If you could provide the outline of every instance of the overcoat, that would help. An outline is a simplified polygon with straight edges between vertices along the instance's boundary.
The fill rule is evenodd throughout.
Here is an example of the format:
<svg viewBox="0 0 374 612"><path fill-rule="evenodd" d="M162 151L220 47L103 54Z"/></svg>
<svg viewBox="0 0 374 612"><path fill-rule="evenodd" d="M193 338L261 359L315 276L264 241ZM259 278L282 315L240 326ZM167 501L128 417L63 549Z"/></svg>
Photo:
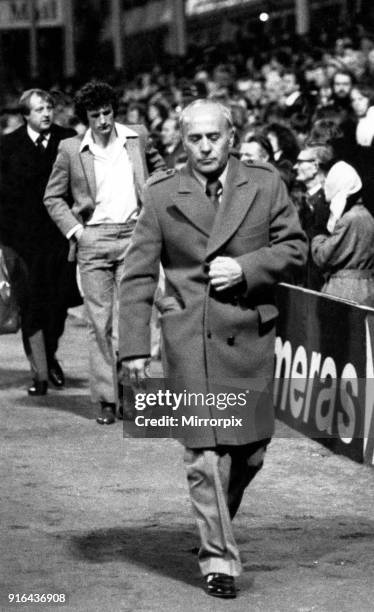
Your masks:
<svg viewBox="0 0 374 612"><path fill-rule="evenodd" d="M22 264L16 268L20 276L11 280L19 288L18 299L21 304L23 339L33 336L37 330L43 330L48 359L52 359L57 348L58 339L63 332L67 308L82 303L76 283L75 267L67 261L68 243L58 230L50 218L43 204L44 191L56 157L59 143L74 136L75 131L52 123L48 143L44 152L39 151L28 134L26 125L3 137L0 144L1 170L0 187L0 241L13 249L21 259ZM29 354L29 348L25 340L26 353Z"/></svg>
<svg viewBox="0 0 374 612"><path fill-rule="evenodd" d="M26 126L22 126L13 132L3 137L0 144L1 176L0 235L4 243L10 246L27 259L40 251L61 250L67 250L67 244L48 215L43 203L44 192L56 157L59 144L63 139L69 138L75 135L74 130L52 124L48 144L43 154L37 149L28 135Z"/></svg>
<svg viewBox="0 0 374 612"><path fill-rule="evenodd" d="M244 405L234 405L222 411L211 405L200 407L199 417L236 416L244 419L244 427L188 427L183 438L188 447L212 447L218 444L243 444L270 437L273 429L273 411L270 390L273 371L274 329L278 312L274 303L273 288L278 281L291 280L294 272L306 262L306 236L301 229L296 210L287 195L286 189L277 171L269 164L246 165L230 156L222 199L217 214L188 165L179 174L171 170L151 178L146 189L145 202L127 256L127 263L120 290L119 335L119 359L149 355L149 321L160 261L165 271L166 293L160 304L162 329L164 342L166 375L169 380L179 381L178 388L193 391L216 392L223 389L240 390L253 389ZM241 265L245 279L238 287L221 292L213 290L208 277L209 262L219 255L235 258Z"/></svg>

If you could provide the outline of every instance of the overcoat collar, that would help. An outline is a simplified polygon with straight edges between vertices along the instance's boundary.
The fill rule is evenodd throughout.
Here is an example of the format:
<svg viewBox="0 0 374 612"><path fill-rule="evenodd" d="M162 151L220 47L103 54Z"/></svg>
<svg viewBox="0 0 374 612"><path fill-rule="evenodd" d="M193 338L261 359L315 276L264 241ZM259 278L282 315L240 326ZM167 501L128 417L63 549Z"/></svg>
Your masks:
<svg viewBox="0 0 374 612"><path fill-rule="evenodd" d="M186 218L209 238L207 248L207 259L226 242L230 239L243 220L254 200L258 187L254 182L250 181L248 173L243 165L235 158L231 156L229 160L228 172L221 202L212 227L212 213L211 204L203 191L201 186L192 173L188 165L181 171L178 191L174 197L174 204Z"/></svg>

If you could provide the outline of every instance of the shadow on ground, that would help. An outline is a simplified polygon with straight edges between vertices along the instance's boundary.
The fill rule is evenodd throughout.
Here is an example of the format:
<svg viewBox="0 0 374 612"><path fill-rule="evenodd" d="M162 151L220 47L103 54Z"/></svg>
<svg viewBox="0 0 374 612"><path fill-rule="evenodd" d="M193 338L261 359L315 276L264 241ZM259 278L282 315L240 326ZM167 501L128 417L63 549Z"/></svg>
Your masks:
<svg viewBox="0 0 374 612"><path fill-rule="evenodd" d="M305 518L281 519L279 524L269 524L262 527L243 526L245 515L240 520L238 541L241 549L244 572L259 573L286 570L296 567L331 578L374 576L374 567L370 564L374 551L374 521L360 521L350 516L338 516L327 519ZM185 524L162 525L169 513L159 512L149 522L121 528L102 529L82 534L69 535L69 552L76 559L97 564L122 561L141 566L148 571L193 585L198 584L197 559L193 549L197 541L195 529L187 530ZM255 577L246 575L246 583ZM248 522L253 522L252 516Z"/></svg>
<svg viewBox="0 0 374 612"><path fill-rule="evenodd" d="M72 394L68 394L63 391L52 391L53 392L48 392L46 396L34 398L26 395L19 398L15 398L13 404L16 407L24 407L31 408L36 405L41 408L69 413L91 420L97 418L88 395Z"/></svg>

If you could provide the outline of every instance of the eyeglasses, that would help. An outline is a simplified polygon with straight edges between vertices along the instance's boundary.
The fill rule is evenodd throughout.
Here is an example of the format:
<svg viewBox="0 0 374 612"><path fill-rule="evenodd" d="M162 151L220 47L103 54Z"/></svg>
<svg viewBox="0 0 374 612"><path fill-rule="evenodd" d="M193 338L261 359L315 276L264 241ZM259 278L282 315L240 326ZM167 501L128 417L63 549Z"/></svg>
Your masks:
<svg viewBox="0 0 374 612"><path fill-rule="evenodd" d="M312 163L318 161L314 158L306 159L302 159L298 158L295 163L295 165L297 165L303 163Z"/></svg>

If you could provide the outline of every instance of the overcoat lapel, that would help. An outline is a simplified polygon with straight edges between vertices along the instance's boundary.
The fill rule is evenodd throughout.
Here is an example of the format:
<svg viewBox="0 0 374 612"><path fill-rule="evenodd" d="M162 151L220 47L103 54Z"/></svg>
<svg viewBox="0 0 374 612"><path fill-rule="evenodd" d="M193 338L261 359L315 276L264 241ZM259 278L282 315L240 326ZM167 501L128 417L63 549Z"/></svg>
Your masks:
<svg viewBox="0 0 374 612"><path fill-rule="evenodd" d="M228 172L226 177L222 200L218 209L208 243L206 256L208 258L233 236L246 215L254 200L258 187L254 182L249 181L248 177L248 173L244 171L244 167L235 158L230 157Z"/></svg>
<svg viewBox="0 0 374 612"><path fill-rule="evenodd" d="M31 156L32 161L38 160L36 155L35 157L35 152L37 151L36 147L32 140L29 136L27 132L26 126L22 126L22 130L19 135L20 139L20 152Z"/></svg>
<svg viewBox="0 0 374 612"><path fill-rule="evenodd" d="M50 133L50 137L46 148L47 155L50 157L55 157L56 152L60 141L56 134L55 129L54 131L54 126L52 125Z"/></svg>
<svg viewBox="0 0 374 612"><path fill-rule="evenodd" d="M80 152L80 158L89 189L94 203L95 205L96 199L96 184L94 168L94 159L93 155L88 148L86 148Z"/></svg>
<svg viewBox="0 0 374 612"><path fill-rule="evenodd" d="M191 173L187 165L180 173L180 181L178 191L173 198L175 205L178 209L193 225L207 236L210 234L214 220L215 212L211 203L203 191L202 187L197 180Z"/></svg>

